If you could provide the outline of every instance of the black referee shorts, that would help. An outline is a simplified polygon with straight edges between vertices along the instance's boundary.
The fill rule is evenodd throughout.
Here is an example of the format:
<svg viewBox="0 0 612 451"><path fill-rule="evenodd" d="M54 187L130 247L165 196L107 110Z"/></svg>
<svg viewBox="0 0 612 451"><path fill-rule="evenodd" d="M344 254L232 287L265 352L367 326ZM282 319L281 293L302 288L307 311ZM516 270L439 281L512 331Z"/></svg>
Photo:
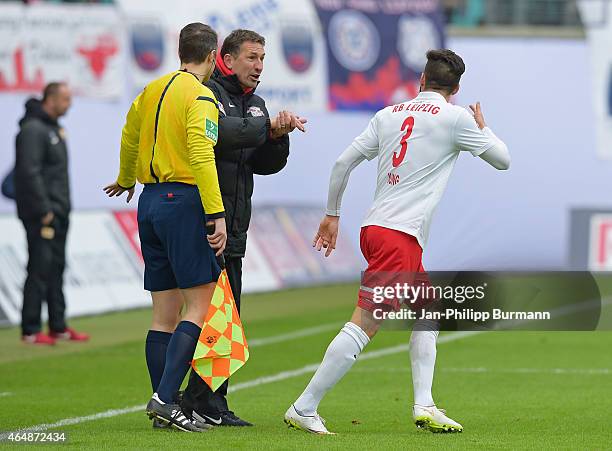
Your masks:
<svg viewBox="0 0 612 451"><path fill-rule="evenodd" d="M217 281L221 271L216 261L214 252L206 238L205 216L197 186L179 183L146 184L138 202L138 221L140 242L145 265L144 288L150 291L160 291L178 288L189 288Z"/></svg>

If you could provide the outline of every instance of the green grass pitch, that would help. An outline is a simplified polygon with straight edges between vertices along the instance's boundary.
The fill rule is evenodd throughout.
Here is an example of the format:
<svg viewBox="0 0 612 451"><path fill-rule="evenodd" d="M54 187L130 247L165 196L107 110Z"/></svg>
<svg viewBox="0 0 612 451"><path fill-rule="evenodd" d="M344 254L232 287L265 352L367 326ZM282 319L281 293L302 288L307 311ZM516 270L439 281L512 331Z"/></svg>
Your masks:
<svg viewBox="0 0 612 451"><path fill-rule="evenodd" d="M341 449L603 449L612 447L612 332L488 332L458 338L445 333L439 345L434 394L438 404L465 427L463 434L432 434L415 428L411 421L412 394L407 331L382 331L373 341L351 371L325 399L318 410L336 436L316 436L289 429L282 422L285 409L297 397L312 375L310 365L319 363L329 341L353 311L357 288L356 284L294 290L244 296L243 319L248 339L252 341L250 362L233 377L231 386L239 388L229 396L230 405L239 415L255 423L255 428L217 428L201 435L167 431L154 431L143 410L84 421L83 418L115 409L137 408L145 404L151 394L144 357L144 340L151 314L147 309L72 320L72 325L93 335L87 344L61 343L53 348L36 348L19 343L18 328L0 330L0 432L77 418L76 423L49 430L67 432L68 442L61 445L46 445L48 449L82 448L167 449ZM275 339L265 339L299 332L304 336ZM384 356L376 352L394 347ZM16 446L4 441L0 446Z"/></svg>

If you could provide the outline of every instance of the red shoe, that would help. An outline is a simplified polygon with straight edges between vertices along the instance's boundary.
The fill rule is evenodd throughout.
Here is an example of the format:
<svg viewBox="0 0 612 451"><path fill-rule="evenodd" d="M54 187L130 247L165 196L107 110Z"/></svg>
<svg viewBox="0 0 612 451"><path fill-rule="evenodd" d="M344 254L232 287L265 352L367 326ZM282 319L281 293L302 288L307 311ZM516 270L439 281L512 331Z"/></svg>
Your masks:
<svg viewBox="0 0 612 451"><path fill-rule="evenodd" d="M67 328L62 332L57 332L51 331L49 334L51 337L57 340L65 340L83 342L89 340L89 335L84 333L80 333L71 328Z"/></svg>
<svg viewBox="0 0 612 451"><path fill-rule="evenodd" d="M57 341L53 337L42 332L35 333L37 334L22 335L22 341L28 344L51 345L55 345Z"/></svg>

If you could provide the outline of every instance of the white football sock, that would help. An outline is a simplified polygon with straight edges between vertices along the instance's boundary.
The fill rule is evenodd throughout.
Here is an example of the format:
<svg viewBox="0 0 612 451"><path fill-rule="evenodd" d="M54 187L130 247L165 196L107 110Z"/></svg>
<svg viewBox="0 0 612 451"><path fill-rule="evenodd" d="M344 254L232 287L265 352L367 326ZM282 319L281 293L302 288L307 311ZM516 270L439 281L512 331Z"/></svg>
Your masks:
<svg viewBox="0 0 612 451"><path fill-rule="evenodd" d="M358 326L348 321L331 343L327 349L322 362L307 387L294 404L295 407L299 414L307 416L314 415L317 410L319 404L326 393L329 390L348 372L361 352L370 341L366 333Z"/></svg>
<svg viewBox="0 0 612 451"><path fill-rule="evenodd" d="M415 324L410 341L410 351L414 396L414 404L422 406L433 406L435 405L432 395L432 387L436 357L436 342L438 335L438 326L435 321L421 320Z"/></svg>

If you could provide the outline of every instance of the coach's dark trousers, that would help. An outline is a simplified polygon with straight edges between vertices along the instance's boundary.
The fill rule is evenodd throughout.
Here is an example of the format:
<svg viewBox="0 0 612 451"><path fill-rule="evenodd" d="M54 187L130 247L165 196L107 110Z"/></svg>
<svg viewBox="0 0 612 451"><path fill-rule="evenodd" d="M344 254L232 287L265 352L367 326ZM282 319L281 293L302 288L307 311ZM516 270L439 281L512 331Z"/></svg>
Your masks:
<svg viewBox="0 0 612 451"><path fill-rule="evenodd" d="M212 414L229 410L226 398L229 380L225 381L214 393L210 388L200 377L199 375L192 370L190 374L188 385L184 394L182 404L183 410L189 413L194 410L208 414ZM225 257L227 273L231 288L235 299L238 312L240 312L240 303L242 284L242 258Z"/></svg>
<svg viewBox="0 0 612 451"><path fill-rule="evenodd" d="M22 334L34 334L41 331L41 309L43 300L47 302L49 321L49 327L51 331L62 332L66 329L65 316L65 301L63 291L63 275L65 267L65 252L66 240L69 222L67 218L55 217L51 226L54 230L53 239L42 235L42 225L39 220L22 220L26 231L29 255L27 269L27 277L25 282L22 312Z"/></svg>

